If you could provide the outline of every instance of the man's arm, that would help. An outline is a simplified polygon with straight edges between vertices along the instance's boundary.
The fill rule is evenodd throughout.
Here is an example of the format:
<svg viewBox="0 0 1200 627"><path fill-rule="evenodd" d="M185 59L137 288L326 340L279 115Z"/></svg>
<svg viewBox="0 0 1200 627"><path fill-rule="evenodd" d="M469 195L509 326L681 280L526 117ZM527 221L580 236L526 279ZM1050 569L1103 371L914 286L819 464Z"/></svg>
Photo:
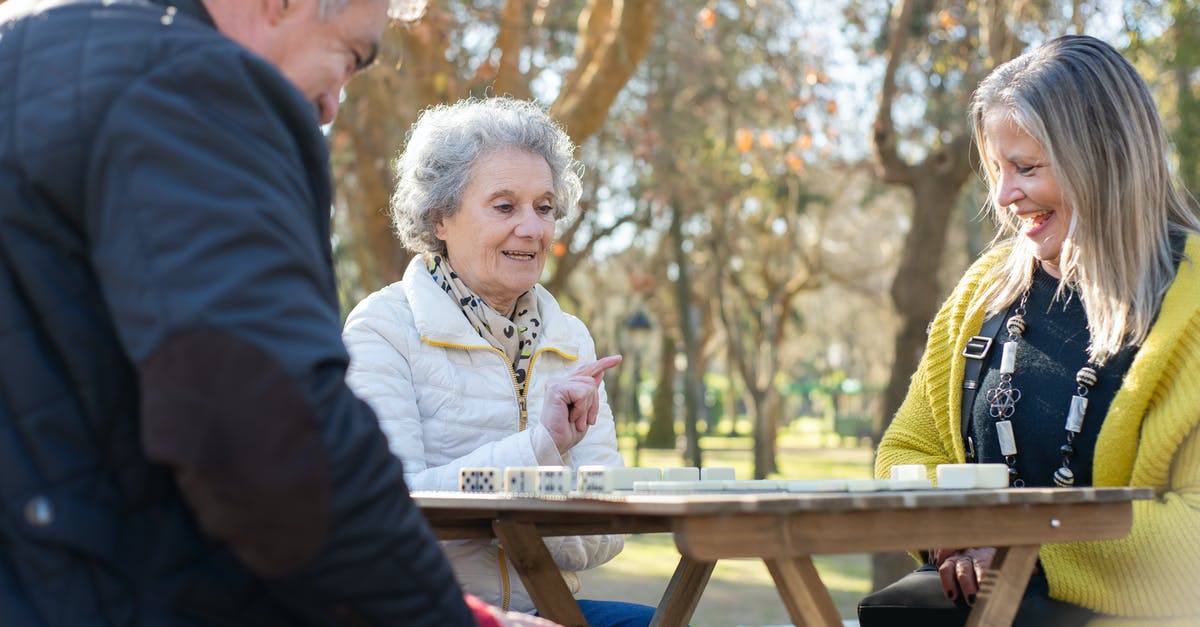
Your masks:
<svg viewBox="0 0 1200 627"><path fill-rule="evenodd" d="M327 161L308 106L269 66L247 54L215 46L161 64L116 102L94 148L88 190L91 201L87 235L93 246L92 260L122 342L138 370L142 389L142 443L149 460L170 466L202 529L220 540L275 591L282 602L319 623L469 625L474 623L432 534L406 492L400 465L390 454L370 409L350 393L343 380L346 365L324 224L328 221Z"/></svg>

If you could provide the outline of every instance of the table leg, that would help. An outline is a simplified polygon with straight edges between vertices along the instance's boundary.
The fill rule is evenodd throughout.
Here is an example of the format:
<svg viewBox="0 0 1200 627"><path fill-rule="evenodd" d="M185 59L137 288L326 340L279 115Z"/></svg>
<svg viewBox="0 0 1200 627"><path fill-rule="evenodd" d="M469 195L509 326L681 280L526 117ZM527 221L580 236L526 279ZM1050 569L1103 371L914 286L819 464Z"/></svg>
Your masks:
<svg viewBox="0 0 1200 627"><path fill-rule="evenodd" d="M775 582L778 591L794 624L798 627L812 626L841 627L843 623L828 590L820 578L809 556L791 558L763 559Z"/></svg>
<svg viewBox="0 0 1200 627"><path fill-rule="evenodd" d="M1039 545L1018 546L997 548L991 569L986 572L980 586L980 596L971 613L967 623L967 627L1007 627L1011 626L1023 596L1038 556Z"/></svg>
<svg viewBox="0 0 1200 627"><path fill-rule="evenodd" d="M540 615L568 627L588 627L577 602L573 597L535 525L498 519L492 522L494 532L517 571Z"/></svg>
<svg viewBox="0 0 1200 627"><path fill-rule="evenodd" d="M650 623L650 627L682 627L688 624L717 562L706 562L693 560L682 556Z"/></svg>

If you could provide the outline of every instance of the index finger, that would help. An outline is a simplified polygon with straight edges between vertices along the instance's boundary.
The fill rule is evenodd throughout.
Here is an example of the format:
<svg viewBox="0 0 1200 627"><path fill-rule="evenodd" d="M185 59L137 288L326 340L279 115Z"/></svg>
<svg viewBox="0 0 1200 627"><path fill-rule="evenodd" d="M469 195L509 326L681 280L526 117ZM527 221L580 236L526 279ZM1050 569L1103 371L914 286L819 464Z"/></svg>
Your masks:
<svg viewBox="0 0 1200 627"><path fill-rule="evenodd" d="M622 360L622 355L610 355L599 359L594 362L583 364L577 367L574 373L595 378L599 383L599 377L607 370L619 364Z"/></svg>

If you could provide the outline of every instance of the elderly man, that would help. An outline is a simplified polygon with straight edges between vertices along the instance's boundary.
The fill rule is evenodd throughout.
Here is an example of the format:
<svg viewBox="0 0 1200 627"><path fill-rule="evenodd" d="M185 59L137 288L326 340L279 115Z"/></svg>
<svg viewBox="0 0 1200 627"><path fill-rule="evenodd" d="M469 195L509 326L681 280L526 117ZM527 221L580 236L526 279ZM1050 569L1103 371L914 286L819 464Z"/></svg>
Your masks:
<svg viewBox="0 0 1200 627"><path fill-rule="evenodd" d="M374 58L387 17L388 0L14 0L0 9L0 322L0 625L472 625L476 622L420 513L408 498L400 464L390 454L370 409L348 390L329 239L330 184L326 146L318 125L333 121L344 82Z"/></svg>

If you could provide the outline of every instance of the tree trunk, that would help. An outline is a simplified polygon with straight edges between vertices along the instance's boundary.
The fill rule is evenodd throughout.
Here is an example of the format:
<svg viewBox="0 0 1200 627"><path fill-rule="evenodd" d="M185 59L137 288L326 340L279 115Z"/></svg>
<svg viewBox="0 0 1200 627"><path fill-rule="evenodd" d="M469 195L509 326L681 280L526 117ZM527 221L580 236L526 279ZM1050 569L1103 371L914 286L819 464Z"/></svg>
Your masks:
<svg viewBox="0 0 1200 627"><path fill-rule="evenodd" d="M686 442L685 458L690 465L700 467L702 463L697 424L701 409L698 396L703 384L702 377L703 365L697 330L697 322L692 303L691 268L688 256L684 249L684 238L682 232L682 212L679 198L673 198L670 235L677 272L675 283L675 300L683 344L687 362L684 375L684 415Z"/></svg>
<svg viewBox="0 0 1200 627"><path fill-rule="evenodd" d="M892 107L898 92L898 76L903 60L912 53L909 42L920 42L924 33L912 25L925 23L914 19L914 10L929 10L910 0L900 0L891 14L886 54L887 62L881 87L878 114L873 130L873 141L882 181L907 187L913 194L912 225L905 238L900 260L890 293L900 323L894 341L894 359L879 413L874 418L873 441L878 442L903 401L925 345L927 326L935 314L943 296L937 279L944 255L947 229L963 184L971 174L969 132L966 128L936 129L939 138L949 134L949 138L939 145L930 147L927 157L918 164L910 164L900 155L898 134L892 115ZM989 67L1007 61L1019 47L1010 30L1011 13L1021 11L1007 3L997 0L981 5L979 36L986 63L971 68L961 88L972 92ZM899 568L897 558L879 554L873 560L873 590L887 585L911 569L911 563Z"/></svg>
<svg viewBox="0 0 1200 627"><path fill-rule="evenodd" d="M937 279L945 250L947 227L956 206L957 193L962 181L948 178L943 179L923 178L914 187L914 204L921 209L912 212L912 227L907 234L890 293L900 324L894 340L894 358L889 382L884 393L882 410L878 417L880 422L874 431L876 443L905 397L911 376L915 371L925 346L927 326L937 312L943 293Z"/></svg>
<svg viewBox="0 0 1200 627"><path fill-rule="evenodd" d="M1169 30L1170 41L1173 45L1174 57L1171 62L1176 89L1176 113L1178 117L1178 126L1172 136L1179 159L1178 172L1186 188L1193 193L1200 192L1200 104L1194 91L1193 75L1200 62L1200 10L1190 2L1174 0L1172 4L1172 25Z"/></svg>
<svg viewBox="0 0 1200 627"><path fill-rule="evenodd" d="M675 449L674 414L674 382L676 377L675 364L676 343L674 338L665 327L662 332L662 345L660 353L659 376L653 399L653 413L651 417L650 426L643 444L644 448L663 449Z"/></svg>
<svg viewBox="0 0 1200 627"><path fill-rule="evenodd" d="M725 413L729 422L729 429L727 435L734 437L738 436L739 404L740 394L737 388L736 377L736 368L732 351L726 351L727 359L727 378L728 382L725 394Z"/></svg>

